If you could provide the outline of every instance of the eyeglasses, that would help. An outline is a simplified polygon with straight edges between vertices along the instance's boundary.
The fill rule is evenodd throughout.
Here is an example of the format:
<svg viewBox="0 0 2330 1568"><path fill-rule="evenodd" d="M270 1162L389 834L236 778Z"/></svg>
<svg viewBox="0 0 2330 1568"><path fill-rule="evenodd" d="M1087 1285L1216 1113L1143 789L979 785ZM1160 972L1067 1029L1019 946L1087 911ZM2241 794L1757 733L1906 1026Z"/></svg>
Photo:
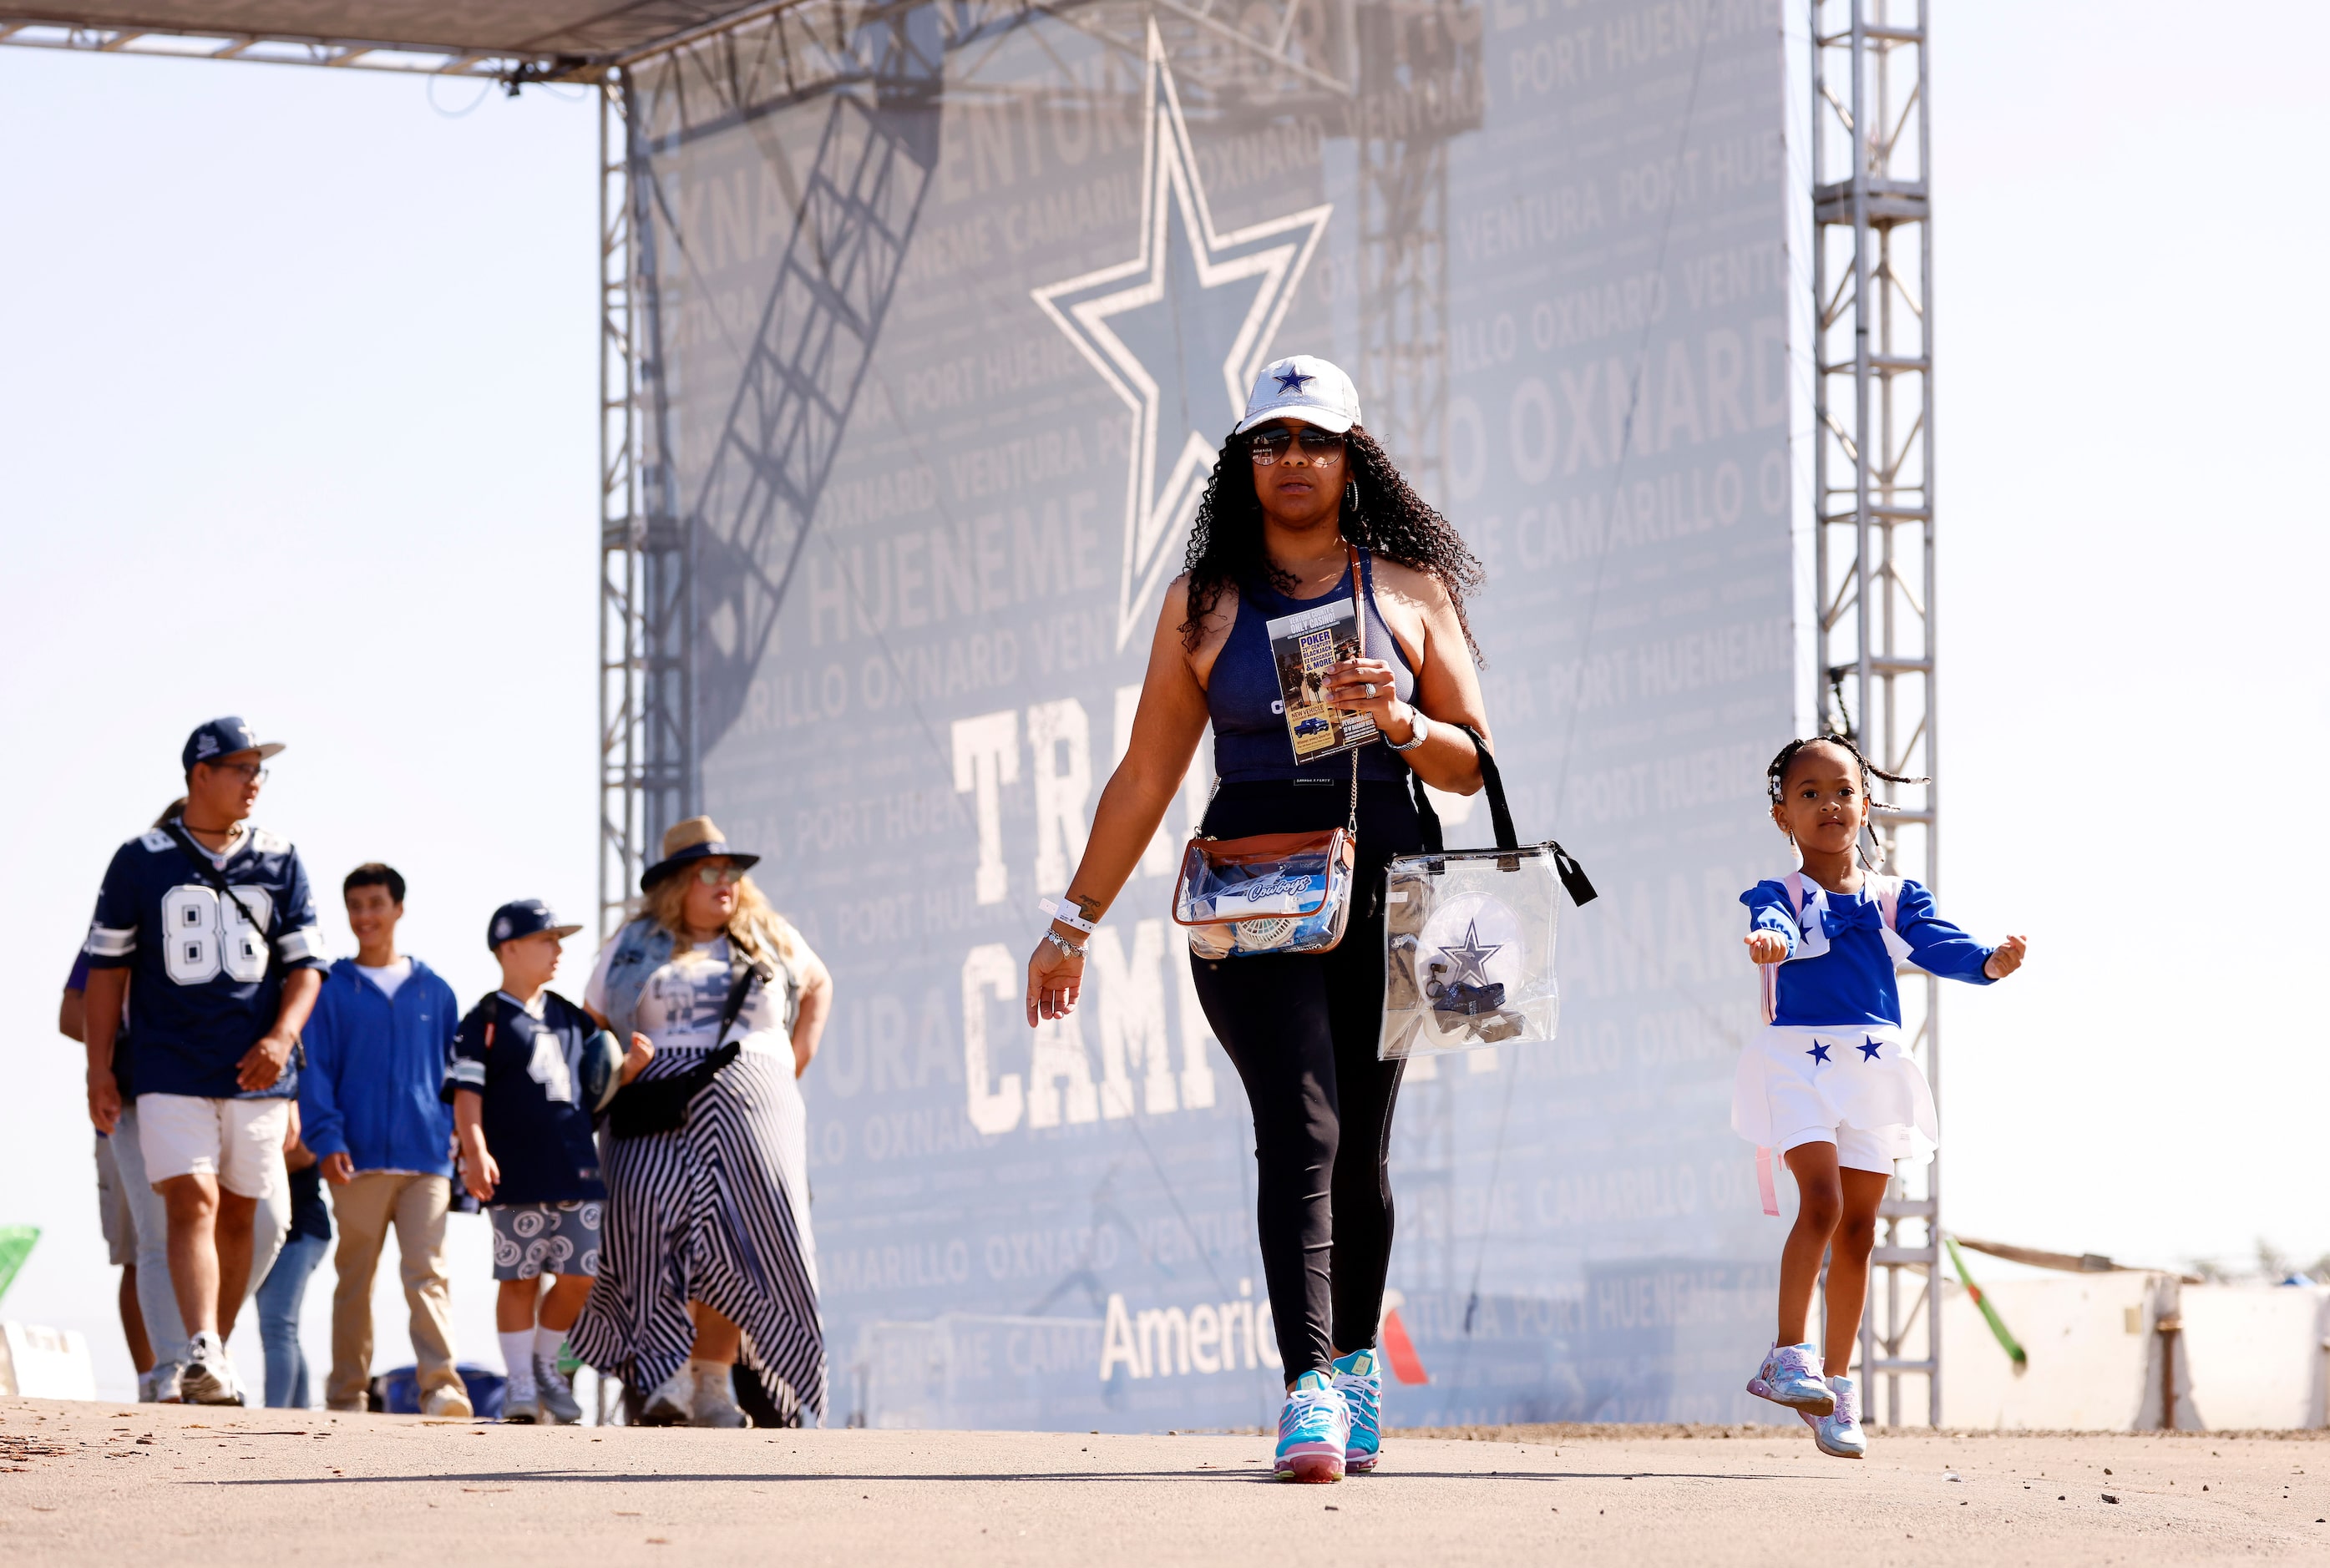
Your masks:
<svg viewBox="0 0 2330 1568"><path fill-rule="evenodd" d="M264 782L270 775L270 769L259 763L212 763L207 765L222 772L237 775L247 782Z"/></svg>
<svg viewBox="0 0 2330 1568"><path fill-rule="evenodd" d="M742 869L733 866L717 866L706 865L699 868L696 874L698 882L707 886L734 884L739 882L744 874Z"/></svg>
<svg viewBox="0 0 2330 1568"><path fill-rule="evenodd" d="M1305 424L1299 431L1301 451L1308 462L1322 466L1340 460L1345 446L1345 436ZM1296 433L1283 427L1255 432L1251 439L1252 460L1257 468L1275 465L1294 443Z"/></svg>

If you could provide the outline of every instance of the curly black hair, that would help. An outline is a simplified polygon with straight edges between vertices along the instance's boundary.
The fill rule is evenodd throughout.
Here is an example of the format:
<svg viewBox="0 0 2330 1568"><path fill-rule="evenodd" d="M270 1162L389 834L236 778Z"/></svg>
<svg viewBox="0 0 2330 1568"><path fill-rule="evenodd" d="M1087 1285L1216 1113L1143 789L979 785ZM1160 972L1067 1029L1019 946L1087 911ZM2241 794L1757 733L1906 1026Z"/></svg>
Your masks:
<svg viewBox="0 0 2330 1568"><path fill-rule="evenodd" d="M1867 758L1849 734L1827 733L1792 740L1767 764L1766 783L1769 798L1776 806L1783 800L1788 770L1800 752L1810 746L1824 743L1834 745L1849 753L1857 764L1864 796L1870 798L1869 809L1873 812L1898 809L1890 803L1874 800L1869 784L1872 776L1898 784L1918 785L1931 782L1928 778L1902 776L1887 770Z"/></svg>
<svg viewBox="0 0 2330 1568"><path fill-rule="evenodd" d="M1447 590L1473 656L1481 658L1464 604L1483 584L1482 566L1453 526L1414 492L1379 445L1361 426L1353 425L1345 436L1348 484L1339 527L1344 539L1387 559L1433 575ZM1274 566L1264 547L1261 509L1254 483L1250 433L1233 433L1225 441L1193 522L1184 563L1189 579L1188 618L1180 628L1186 647L1196 647L1205 619L1214 609L1225 587L1242 582L1267 582L1285 592L1297 585L1293 577Z"/></svg>
<svg viewBox="0 0 2330 1568"><path fill-rule="evenodd" d="M1783 801L1789 770L1799 755L1808 747L1827 742L1846 751L1855 761L1866 805L1861 835L1856 835L1855 848L1871 870L1880 869L1888 856L1885 842L1877 833L1874 821L1877 813L1899 810L1898 806L1874 798L1871 784L1871 776L1899 784L1919 785L1931 782L1930 778L1904 776L1890 771L1865 757L1850 733L1831 732L1792 740L1771 760L1766 771L1767 792L1776 812ZM1877 853L1860 849L1861 836L1865 836Z"/></svg>

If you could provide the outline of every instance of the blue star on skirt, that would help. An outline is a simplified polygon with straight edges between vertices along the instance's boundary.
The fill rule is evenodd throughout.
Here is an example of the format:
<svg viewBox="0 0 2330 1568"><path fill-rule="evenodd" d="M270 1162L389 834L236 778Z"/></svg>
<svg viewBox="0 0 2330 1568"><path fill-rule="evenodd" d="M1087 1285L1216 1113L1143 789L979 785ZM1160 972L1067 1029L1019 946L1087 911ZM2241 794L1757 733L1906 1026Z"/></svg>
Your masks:
<svg viewBox="0 0 2330 1568"><path fill-rule="evenodd" d="M1876 1060L1881 1049L1881 1045L1865 1035L1864 1044L1855 1048L1861 1051L1865 1061Z"/></svg>
<svg viewBox="0 0 2330 1568"><path fill-rule="evenodd" d="M1805 1053L1813 1057L1816 1063L1826 1063L1829 1060L1828 1053L1830 1048L1826 1044L1816 1044L1814 1047L1810 1048Z"/></svg>

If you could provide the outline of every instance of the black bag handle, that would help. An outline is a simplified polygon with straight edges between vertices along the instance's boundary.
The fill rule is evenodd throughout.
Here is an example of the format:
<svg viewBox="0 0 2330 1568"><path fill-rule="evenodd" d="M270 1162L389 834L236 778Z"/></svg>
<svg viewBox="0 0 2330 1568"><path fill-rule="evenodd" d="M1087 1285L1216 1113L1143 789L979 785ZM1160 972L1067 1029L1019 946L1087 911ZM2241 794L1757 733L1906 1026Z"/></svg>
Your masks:
<svg viewBox="0 0 2330 1568"><path fill-rule="evenodd" d="M1501 850L1518 850L1520 846L1498 768L1491 750L1475 728L1461 723L1453 725L1473 741L1490 805L1495 846ZM1575 905L1582 906L1599 896L1581 865L1556 841L1548 841L1560 881ZM1410 769L1411 791L1427 854L1446 854L1444 829L1419 775Z"/></svg>

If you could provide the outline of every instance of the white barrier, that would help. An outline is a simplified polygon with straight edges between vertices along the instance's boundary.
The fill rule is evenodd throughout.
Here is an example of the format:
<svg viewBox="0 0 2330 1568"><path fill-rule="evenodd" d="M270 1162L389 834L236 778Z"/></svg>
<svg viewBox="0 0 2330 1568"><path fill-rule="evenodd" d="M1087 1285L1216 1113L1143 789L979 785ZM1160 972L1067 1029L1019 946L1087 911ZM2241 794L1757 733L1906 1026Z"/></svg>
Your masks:
<svg viewBox="0 0 2330 1568"><path fill-rule="evenodd" d="M0 1395L89 1401L96 1399L93 1366L85 1336L79 1330L58 1330L11 1321L0 1324Z"/></svg>
<svg viewBox="0 0 2330 1568"><path fill-rule="evenodd" d="M2007 1280L1983 1289L2029 1357L2029 1371L2019 1377L1962 1286L1946 1282L1942 1315L1945 1420L1952 1427L2000 1430L2155 1430L2161 1425L2161 1362L2164 1342L2174 1349L2175 1426L2182 1430L2284 1430L2323 1427L2325 1423L2325 1346L2330 1341L2330 1287L2182 1285L2171 1275L2126 1271ZM2175 1332L2159 1333L2164 1318Z"/></svg>

